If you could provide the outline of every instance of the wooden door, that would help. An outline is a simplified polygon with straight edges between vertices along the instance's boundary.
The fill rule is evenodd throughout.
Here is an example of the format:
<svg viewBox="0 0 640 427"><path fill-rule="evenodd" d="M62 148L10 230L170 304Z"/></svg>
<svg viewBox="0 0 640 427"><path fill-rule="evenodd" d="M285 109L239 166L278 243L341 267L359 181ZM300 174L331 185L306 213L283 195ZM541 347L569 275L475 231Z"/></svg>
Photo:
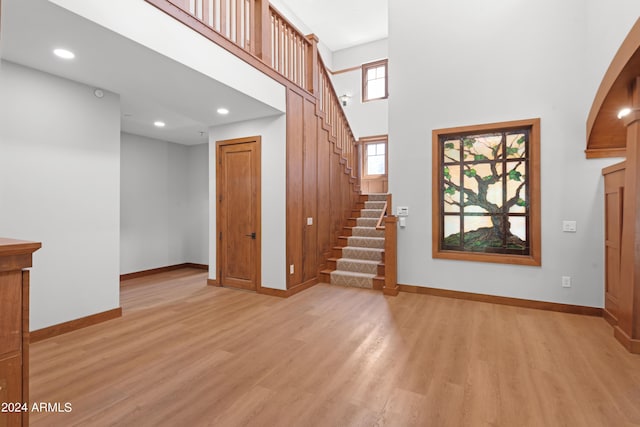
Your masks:
<svg viewBox="0 0 640 427"><path fill-rule="evenodd" d="M624 175L625 173L624 164L618 164L605 169L603 173L605 181L605 316L611 323L616 324L618 320L619 312L619 304L621 293L620 272L621 250L622 214L624 199Z"/></svg>
<svg viewBox="0 0 640 427"><path fill-rule="evenodd" d="M218 273L220 285L256 291L260 286L261 245L260 190L260 136L217 142L217 194L218 200L217 219L218 241L217 249Z"/></svg>

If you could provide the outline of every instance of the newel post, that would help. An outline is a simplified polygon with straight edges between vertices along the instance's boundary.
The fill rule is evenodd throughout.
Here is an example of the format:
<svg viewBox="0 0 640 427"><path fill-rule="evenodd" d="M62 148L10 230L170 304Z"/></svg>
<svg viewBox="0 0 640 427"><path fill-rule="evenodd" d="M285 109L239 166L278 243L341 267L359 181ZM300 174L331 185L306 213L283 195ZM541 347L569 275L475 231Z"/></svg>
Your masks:
<svg viewBox="0 0 640 427"><path fill-rule="evenodd" d="M620 281L622 285L620 295L618 324L615 326L614 333L617 339L626 346L629 351L640 354L640 198L638 193L640 189L640 77L637 77L632 87L632 113L624 118L624 123L627 128L626 149L626 165L624 187L623 225L621 239Z"/></svg>
<svg viewBox="0 0 640 427"><path fill-rule="evenodd" d="M393 215L388 215L384 218L385 230L385 251L384 255L385 269L385 283L383 289L384 295L397 296L399 292L399 287L397 283L397 228L398 218Z"/></svg>
<svg viewBox="0 0 640 427"><path fill-rule="evenodd" d="M268 0L254 0L253 29L254 41L252 49L253 53L265 63L270 66L272 62L271 41L271 17Z"/></svg>
<svg viewBox="0 0 640 427"><path fill-rule="evenodd" d="M317 45L319 40L318 37L312 34L306 36L310 43L307 54L307 74L306 78L307 82L307 90L312 93L316 95L318 94L319 82L319 72L318 53L318 49Z"/></svg>

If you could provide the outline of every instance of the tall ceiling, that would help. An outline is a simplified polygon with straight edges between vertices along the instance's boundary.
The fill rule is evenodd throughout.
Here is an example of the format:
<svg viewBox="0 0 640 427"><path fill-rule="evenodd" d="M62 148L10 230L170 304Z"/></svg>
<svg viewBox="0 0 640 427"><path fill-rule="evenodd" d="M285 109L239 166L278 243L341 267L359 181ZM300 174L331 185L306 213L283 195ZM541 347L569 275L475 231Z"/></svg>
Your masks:
<svg viewBox="0 0 640 427"><path fill-rule="evenodd" d="M162 140L191 145L207 142L207 127L280 114L275 109L193 70L53 4L46 0L1 0L0 58L91 86L119 94L121 102L121 127L123 131ZM388 29L388 0L274 0L274 4L281 3L309 30L317 35L328 48L334 51L386 37ZM71 63L66 63L51 55L53 44L61 42L76 52L77 58ZM233 112L225 117L215 114L216 109L222 106L229 108ZM154 120L162 120L168 125L161 130L153 126Z"/></svg>
<svg viewBox="0 0 640 427"><path fill-rule="evenodd" d="M330 50L335 51L387 37L388 33L388 0L278 0L289 8Z"/></svg>
<svg viewBox="0 0 640 427"><path fill-rule="evenodd" d="M0 58L120 95L121 111L121 129L125 132L186 145L202 144L208 142L208 127L280 114L280 112L269 106L188 67L53 4L46 0L2 0L0 51ZM77 57L71 61L61 60L52 54L53 48L61 46L73 50ZM215 110L225 106L232 112L226 116L218 115ZM158 119L167 125L161 129L152 125Z"/></svg>

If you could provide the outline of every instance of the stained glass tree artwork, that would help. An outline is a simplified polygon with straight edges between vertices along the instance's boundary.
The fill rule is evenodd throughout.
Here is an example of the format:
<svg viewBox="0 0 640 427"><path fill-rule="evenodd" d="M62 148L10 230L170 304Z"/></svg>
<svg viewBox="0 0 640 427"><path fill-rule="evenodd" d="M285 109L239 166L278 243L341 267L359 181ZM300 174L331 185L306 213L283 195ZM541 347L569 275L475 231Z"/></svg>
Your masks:
<svg viewBox="0 0 640 427"><path fill-rule="evenodd" d="M529 162L528 155L529 129L513 130L480 134L446 135L440 136L441 170L440 175L441 195L441 249L516 254L528 255L529 251L529 217L528 174Z"/></svg>

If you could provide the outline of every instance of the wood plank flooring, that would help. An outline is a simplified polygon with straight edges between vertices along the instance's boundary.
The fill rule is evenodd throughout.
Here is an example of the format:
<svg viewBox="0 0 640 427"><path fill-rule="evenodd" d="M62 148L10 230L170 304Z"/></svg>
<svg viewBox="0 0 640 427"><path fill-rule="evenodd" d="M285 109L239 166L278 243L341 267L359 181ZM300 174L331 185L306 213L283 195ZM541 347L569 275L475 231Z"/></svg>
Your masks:
<svg viewBox="0 0 640 427"><path fill-rule="evenodd" d="M72 403L71 413L31 413L31 425L36 426L544 426L640 426L640 356L629 354L614 340L611 328L603 319L430 296L401 293L398 297L385 297L378 291L320 285L287 299L206 286L206 274L200 270L186 269L128 281L122 290L123 317L31 345L31 401Z"/></svg>

